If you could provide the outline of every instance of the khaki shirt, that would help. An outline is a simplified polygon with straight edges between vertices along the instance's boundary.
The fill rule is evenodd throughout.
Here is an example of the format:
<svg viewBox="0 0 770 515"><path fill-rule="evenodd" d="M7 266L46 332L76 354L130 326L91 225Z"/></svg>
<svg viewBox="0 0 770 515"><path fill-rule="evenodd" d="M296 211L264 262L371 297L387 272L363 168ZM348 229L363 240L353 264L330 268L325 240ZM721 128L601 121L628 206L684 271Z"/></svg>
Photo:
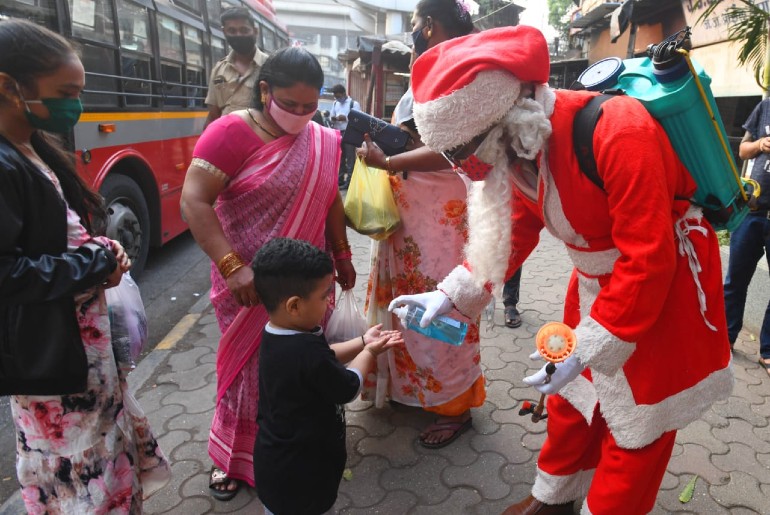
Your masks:
<svg viewBox="0 0 770 515"><path fill-rule="evenodd" d="M247 75L240 76L233 63L234 54L232 51L224 58L217 62L212 71L207 96L205 100L205 104L216 106L222 110L222 115L228 114L236 110L249 108L253 95L253 90L258 78L260 68L269 56L257 49Z"/></svg>

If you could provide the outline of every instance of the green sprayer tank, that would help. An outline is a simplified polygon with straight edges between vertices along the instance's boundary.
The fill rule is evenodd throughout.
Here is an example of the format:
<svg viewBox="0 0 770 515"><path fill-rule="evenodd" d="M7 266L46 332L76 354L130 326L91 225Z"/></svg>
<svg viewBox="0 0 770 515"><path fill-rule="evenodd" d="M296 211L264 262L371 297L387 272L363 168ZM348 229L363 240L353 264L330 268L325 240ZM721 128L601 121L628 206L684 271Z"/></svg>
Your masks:
<svg viewBox="0 0 770 515"><path fill-rule="evenodd" d="M689 39L689 28L657 45L650 45L647 57L622 60L618 58L605 59L594 64L583 72L578 80L587 89L596 91L619 90L639 100L652 115L661 123L681 161L692 175L698 187L692 201L703 208L706 215L716 229L735 229L748 212L747 198L729 146L726 133L710 89L711 79L697 62L690 59L683 47Z"/></svg>

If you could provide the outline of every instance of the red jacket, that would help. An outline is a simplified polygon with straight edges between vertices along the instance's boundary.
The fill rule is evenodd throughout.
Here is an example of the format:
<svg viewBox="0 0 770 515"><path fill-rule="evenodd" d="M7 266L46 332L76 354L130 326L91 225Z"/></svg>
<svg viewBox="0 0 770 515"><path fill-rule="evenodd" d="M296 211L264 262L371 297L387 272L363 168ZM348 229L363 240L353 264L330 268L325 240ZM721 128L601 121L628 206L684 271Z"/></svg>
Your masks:
<svg viewBox="0 0 770 515"><path fill-rule="evenodd" d="M575 328L578 342L576 356L588 369L561 390L561 394L590 421L596 402L620 447L639 448L649 444L666 431L678 429L699 418L715 401L729 397L733 380L723 301L720 255L714 230L686 200L696 188L693 180L675 154L662 127L631 97L618 97L605 102L594 136L594 151L604 192L581 172L575 156L572 134L573 116L595 93L558 91L551 121L553 132L540 157L538 199L536 203L514 191L510 258L507 277L519 268L537 244L542 227L564 242L575 267L566 296L564 322ZM439 287L452 297L468 298L468 288L483 296L479 288L452 279L452 273ZM452 295L458 288L467 290L464 294Z"/></svg>

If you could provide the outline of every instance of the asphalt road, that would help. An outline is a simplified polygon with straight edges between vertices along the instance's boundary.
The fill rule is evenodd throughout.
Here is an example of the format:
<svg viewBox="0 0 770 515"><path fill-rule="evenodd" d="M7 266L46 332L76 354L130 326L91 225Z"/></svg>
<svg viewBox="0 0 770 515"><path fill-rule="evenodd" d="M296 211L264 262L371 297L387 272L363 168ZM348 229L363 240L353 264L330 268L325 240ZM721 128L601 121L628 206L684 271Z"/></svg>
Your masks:
<svg viewBox="0 0 770 515"><path fill-rule="evenodd" d="M208 292L210 285L209 272L210 262L188 232L176 238L160 249L151 250L145 270L137 280L142 296L148 318L149 334L149 342L142 355L151 351L188 311L192 305ZM15 472L15 433L10 412L9 397L0 397L0 505L18 489Z"/></svg>

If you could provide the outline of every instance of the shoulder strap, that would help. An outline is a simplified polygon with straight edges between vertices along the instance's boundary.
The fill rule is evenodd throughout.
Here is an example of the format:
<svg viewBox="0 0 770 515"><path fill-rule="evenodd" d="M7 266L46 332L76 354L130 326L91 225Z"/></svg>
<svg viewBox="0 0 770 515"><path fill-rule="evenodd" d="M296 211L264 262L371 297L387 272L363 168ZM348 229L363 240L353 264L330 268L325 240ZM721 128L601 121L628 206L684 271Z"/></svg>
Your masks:
<svg viewBox="0 0 770 515"><path fill-rule="evenodd" d="M580 168L582 172L587 178L601 189L604 190L604 184L598 173L596 162L593 149L593 138L596 125L602 114L602 104L613 96L606 94L601 94L594 97L582 108L577 113L573 121L573 141L575 153Z"/></svg>

